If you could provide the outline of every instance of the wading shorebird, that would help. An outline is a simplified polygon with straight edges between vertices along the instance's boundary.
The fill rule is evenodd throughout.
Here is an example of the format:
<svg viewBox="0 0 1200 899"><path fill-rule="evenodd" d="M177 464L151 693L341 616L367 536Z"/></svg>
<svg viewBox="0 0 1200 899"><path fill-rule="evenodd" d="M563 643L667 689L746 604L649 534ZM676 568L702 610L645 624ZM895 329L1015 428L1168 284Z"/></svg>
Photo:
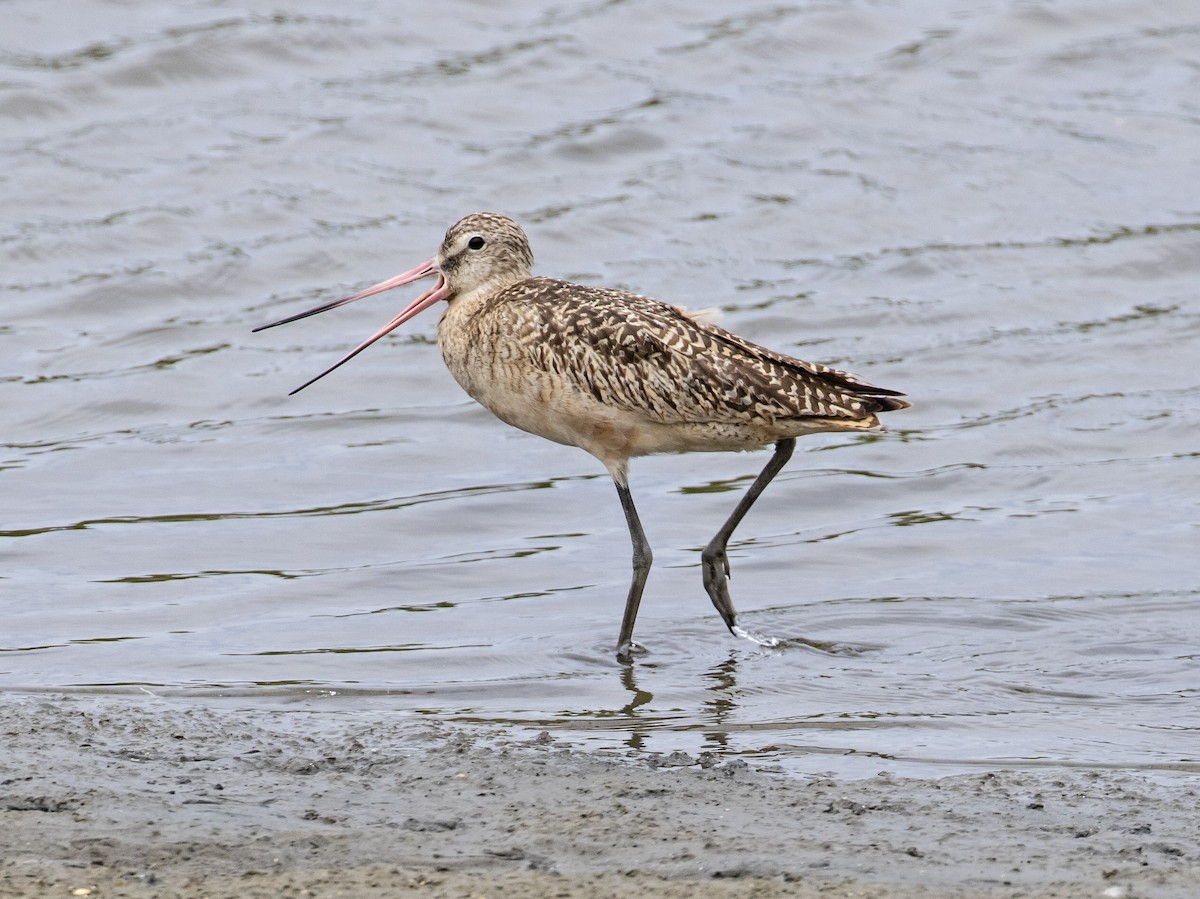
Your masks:
<svg viewBox="0 0 1200 899"><path fill-rule="evenodd" d="M460 220L447 231L437 255L411 270L344 298L255 329L259 331L305 318L424 278L436 277L436 285L335 364L290 393L294 394L329 373L417 314L445 300L447 307L438 324L438 342L447 367L466 392L504 422L535 435L586 450L602 462L615 483L633 544L633 574L617 643L617 657L626 662L634 648L632 631L653 557L628 486L628 462L633 456L684 451L747 451L774 444L774 454L702 553L703 582L709 597L732 634L774 645L739 628L728 588L727 542L747 511L790 458L798 436L828 431L868 431L880 428L878 413L909 408L901 392L872 386L857 376L766 349L670 304L619 290L581 285L532 275L533 256L526 235L513 219L493 213L475 213Z"/></svg>

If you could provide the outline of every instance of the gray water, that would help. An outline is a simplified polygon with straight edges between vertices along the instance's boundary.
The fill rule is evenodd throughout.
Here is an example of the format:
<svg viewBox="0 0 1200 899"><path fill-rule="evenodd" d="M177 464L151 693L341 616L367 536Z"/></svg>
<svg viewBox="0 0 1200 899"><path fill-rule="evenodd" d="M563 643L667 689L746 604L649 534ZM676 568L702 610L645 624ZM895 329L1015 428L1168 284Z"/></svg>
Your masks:
<svg viewBox="0 0 1200 899"><path fill-rule="evenodd" d="M538 728L585 747L738 754L786 772L943 774L998 763L1198 770L1200 277L1200 11L1193 2L840 2L728 4L724 2L290 3L288 13L258 14L225 2L49 4L17 0L3 5L0 50L0 688L6 693L123 693L257 708L379 713ZM767 455L696 454L636 460L632 486L657 557L637 631L648 652L625 670L612 657L629 571L629 540L611 482L591 456L507 428L465 397L440 362L432 310L298 396L285 395L389 319L420 286L257 335L251 328L390 276L431 256L450 222L481 208L513 214L531 235L540 273L632 289L695 308L720 307L726 327L786 352L847 368L913 399L880 436L809 436L735 536L731 589L747 629L817 643L769 650L728 635L701 589L698 554Z"/></svg>

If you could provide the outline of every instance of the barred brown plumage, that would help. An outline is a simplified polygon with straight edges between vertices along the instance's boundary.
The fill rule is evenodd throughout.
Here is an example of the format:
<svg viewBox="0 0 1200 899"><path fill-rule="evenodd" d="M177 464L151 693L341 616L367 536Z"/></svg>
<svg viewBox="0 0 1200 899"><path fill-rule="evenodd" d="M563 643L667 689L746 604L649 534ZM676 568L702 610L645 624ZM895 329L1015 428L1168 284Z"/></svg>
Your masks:
<svg viewBox="0 0 1200 899"><path fill-rule="evenodd" d="M633 542L633 574L618 641L618 657L626 661L634 647L631 634L653 556L628 489L629 458L663 452L751 450L774 444L772 458L702 554L703 579L708 594L730 631L743 637L728 590L727 542L744 515L791 455L797 436L824 431L861 431L879 428L878 414L909 407L897 391L872 386L853 374L802 360L762 347L667 303L615 289L588 286L532 275L533 256L526 235L512 219L491 212L467 215L448 230L437 255L413 269L347 297L256 329L260 330L304 318L413 281L436 276L436 285L338 362L294 391L303 389L421 311L445 300L448 306L438 325L439 345L448 368L464 390L502 420L525 431L590 452L606 466L616 485Z"/></svg>

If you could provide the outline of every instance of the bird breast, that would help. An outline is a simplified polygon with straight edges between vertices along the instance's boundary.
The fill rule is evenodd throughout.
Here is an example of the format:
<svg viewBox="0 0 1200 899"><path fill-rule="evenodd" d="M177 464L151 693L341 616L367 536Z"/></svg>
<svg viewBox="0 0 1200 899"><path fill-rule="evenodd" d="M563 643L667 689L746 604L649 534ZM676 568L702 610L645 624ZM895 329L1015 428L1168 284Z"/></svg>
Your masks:
<svg viewBox="0 0 1200 899"><path fill-rule="evenodd" d="M509 425L559 443L582 448L606 462L655 451L644 447L646 426L639 416L604 403L602 399L578 389L566 372L567 358L552 350L536 315L516 304L495 302L493 298L460 298L452 301L439 324L439 344L448 369L465 392Z"/></svg>

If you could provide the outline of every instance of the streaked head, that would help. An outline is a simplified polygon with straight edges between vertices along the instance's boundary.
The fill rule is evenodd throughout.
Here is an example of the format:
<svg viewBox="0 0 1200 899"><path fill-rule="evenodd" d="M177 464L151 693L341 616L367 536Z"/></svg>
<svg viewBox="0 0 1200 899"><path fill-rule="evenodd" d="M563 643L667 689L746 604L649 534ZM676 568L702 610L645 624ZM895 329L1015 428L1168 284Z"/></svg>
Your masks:
<svg viewBox="0 0 1200 899"><path fill-rule="evenodd" d="M527 237L517 223L506 216L494 213L475 213L462 218L447 231L437 255L412 269L346 297L254 329L258 331L299 320L436 274L437 280L433 288L415 300L386 325L329 368L291 392L296 393L332 371L411 318L441 301L452 301L459 295L483 288L497 290L531 276L533 258Z"/></svg>
<svg viewBox="0 0 1200 899"><path fill-rule="evenodd" d="M446 280L450 291L450 297L483 287L500 288L530 277L532 273L533 258L528 239L518 224L506 216L494 213L474 213L461 219L448 230L436 258L436 263Z"/></svg>

